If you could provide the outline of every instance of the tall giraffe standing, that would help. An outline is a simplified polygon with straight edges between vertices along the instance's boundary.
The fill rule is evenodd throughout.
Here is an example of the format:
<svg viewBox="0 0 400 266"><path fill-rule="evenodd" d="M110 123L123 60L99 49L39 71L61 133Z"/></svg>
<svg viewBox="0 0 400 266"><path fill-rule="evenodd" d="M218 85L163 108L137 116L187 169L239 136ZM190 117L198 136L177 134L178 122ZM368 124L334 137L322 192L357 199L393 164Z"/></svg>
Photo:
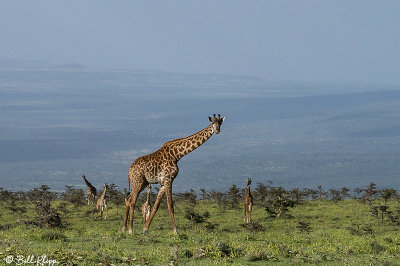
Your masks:
<svg viewBox="0 0 400 266"><path fill-rule="evenodd" d="M126 207L122 231L126 230L128 215L129 213L129 234L132 234L133 224L133 217L134 209L138 194L149 184L159 183L161 186L149 218L144 225L143 232L147 231L158 208L163 195L166 194L166 198L172 226L173 232L177 234L174 216L174 211L172 197L172 182L178 174L179 169L177 163L182 157L196 149L210 138L214 133L219 134L221 125L225 119L218 114L217 118L214 113L213 118L209 117L210 125L198 132L188 137L174 140L167 142L158 150L154 153L137 158L132 164L129 169L129 180L132 185L132 190L129 197L129 206Z"/></svg>
<svg viewBox="0 0 400 266"><path fill-rule="evenodd" d="M93 198L94 201L97 195L97 191L95 187L87 180L85 175L82 176L82 177L84 180L87 187L87 191L86 189L87 194L88 206L90 203L90 198Z"/></svg>
<svg viewBox="0 0 400 266"><path fill-rule="evenodd" d="M251 215L253 203L253 198L250 189L251 182L251 178L248 178L247 183L247 191L244 197L244 210L245 220L244 218L245 223L250 223L251 221Z"/></svg>
<svg viewBox="0 0 400 266"><path fill-rule="evenodd" d="M152 188L150 184L147 188L147 191L146 200L143 205L142 207L143 223L144 224L146 223L149 218L151 210L150 200L151 188Z"/></svg>
<svg viewBox="0 0 400 266"><path fill-rule="evenodd" d="M107 219L108 210L107 203L105 197L106 192L107 188L107 184L105 184L104 187L104 189L100 197L98 198L96 206L97 211L101 213L100 214L101 218L103 218L103 212L105 212L105 216L104 219Z"/></svg>

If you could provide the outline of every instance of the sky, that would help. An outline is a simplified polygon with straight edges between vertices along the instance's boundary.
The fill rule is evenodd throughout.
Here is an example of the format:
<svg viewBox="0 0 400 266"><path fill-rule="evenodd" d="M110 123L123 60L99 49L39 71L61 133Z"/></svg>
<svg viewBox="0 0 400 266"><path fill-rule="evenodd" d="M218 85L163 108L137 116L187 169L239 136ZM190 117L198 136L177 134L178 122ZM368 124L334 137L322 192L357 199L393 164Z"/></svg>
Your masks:
<svg viewBox="0 0 400 266"><path fill-rule="evenodd" d="M175 72L254 75L268 81L295 81L308 82L400 85L400 1L353 1L349 0L321 1L259 1L213 0L191 1L187 0L153 1L13 1L0 2L0 57L41 60L57 63L79 63L91 67L126 69L150 69Z"/></svg>

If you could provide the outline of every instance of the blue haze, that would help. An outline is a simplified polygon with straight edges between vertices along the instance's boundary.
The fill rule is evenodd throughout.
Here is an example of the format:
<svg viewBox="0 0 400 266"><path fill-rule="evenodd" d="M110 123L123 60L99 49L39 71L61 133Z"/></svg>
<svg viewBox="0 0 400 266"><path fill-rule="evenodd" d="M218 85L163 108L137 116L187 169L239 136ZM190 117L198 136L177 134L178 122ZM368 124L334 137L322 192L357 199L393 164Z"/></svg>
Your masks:
<svg viewBox="0 0 400 266"><path fill-rule="evenodd" d="M165 141L189 135L207 126L208 116L215 112L227 116L220 135L214 136L204 145L181 161L179 178L174 182L176 190L207 188L227 189L233 182L242 187L249 176L258 183L270 180L289 187L344 186L365 186L372 180L380 186L399 188L400 87L400 53L400 34L399 1L353 1L158 1L154 2L118 1L109 2L89 1L1 1L0 6L0 132L0 187L25 190L45 183L54 189L63 189L66 184L82 187L81 175L85 174L99 187L106 181L126 188L128 167L135 158L158 149Z"/></svg>

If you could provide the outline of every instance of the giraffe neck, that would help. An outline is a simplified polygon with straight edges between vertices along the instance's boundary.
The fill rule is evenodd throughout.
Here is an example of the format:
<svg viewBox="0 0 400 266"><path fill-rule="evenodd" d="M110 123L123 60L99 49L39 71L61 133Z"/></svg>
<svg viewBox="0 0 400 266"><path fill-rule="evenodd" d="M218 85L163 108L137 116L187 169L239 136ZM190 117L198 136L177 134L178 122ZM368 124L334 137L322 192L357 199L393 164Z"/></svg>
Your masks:
<svg viewBox="0 0 400 266"><path fill-rule="evenodd" d="M86 185L88 186L86 187L92 187L92 184L84 177L82 178L84 179Z"/></svg>
<svg viewBox="0 0 400 266"><path fill-rule="evenodd" d="M250 195L251 195L250 188L250 186L247 186L247 194Z"/></svg>
<svg viewBox="0 0 400 266"><path fill-rule="evenodd" d="M198 132L192 135L185 138L175 140L165 143L164 146L169 147L177 161L181 159L182 157L196 149L210 138L214 132L212 127L212 123L209 126Z"/></svg>
<svg viewBox="0 0 400 266"><path fill-rule="evenodd" d="M104 198L105 197L106 189L107 188L105 188L101 196L101 198Z"/></svg>

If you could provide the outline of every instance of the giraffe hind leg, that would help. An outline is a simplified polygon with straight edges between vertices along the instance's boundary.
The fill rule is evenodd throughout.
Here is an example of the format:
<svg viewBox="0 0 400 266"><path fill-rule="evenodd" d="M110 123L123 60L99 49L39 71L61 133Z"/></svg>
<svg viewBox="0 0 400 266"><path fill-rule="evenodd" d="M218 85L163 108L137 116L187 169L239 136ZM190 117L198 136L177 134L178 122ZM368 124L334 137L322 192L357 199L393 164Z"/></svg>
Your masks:
<svg viewBox="0 0 400 266"><path fill-rule="evenodd" d="M143 233L147 232L154 216L157 211L160 204L162 198L165 192L165 188L166 187L162 186L159 191L154 205L149 218L146 222L143 229Z"/></svg>

